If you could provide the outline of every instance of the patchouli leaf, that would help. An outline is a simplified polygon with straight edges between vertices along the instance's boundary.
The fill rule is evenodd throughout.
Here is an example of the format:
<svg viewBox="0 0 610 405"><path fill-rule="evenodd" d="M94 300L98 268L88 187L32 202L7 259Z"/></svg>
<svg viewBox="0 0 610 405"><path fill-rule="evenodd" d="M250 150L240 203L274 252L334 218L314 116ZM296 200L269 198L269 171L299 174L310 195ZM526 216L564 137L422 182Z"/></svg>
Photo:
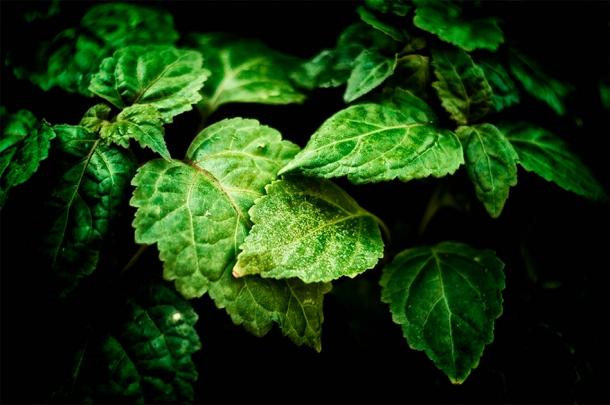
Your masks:
<svg viewBox="0 0 610 405"><path fill-rule="evenodd" d="M203 54L206 66L211 71L211 75L202 92L203 96L202 105L207 111L213 111L223 104L232 102L276 104L302 103L306 97L293 86L289 78L290 73L299 65L300 61L295 58L270 49L261 43L255 41L242 39L235 39L219 34L201 34L190 37L196 49Z"/></svg>
<svg viewBox="0 0 610 405"><path fill-rule="evenodd" d="M327 180L293 177L270 184L266 189L267 195L257 201L249 212L254 225L244 243L233 272L236 277L252 274L260 274L264 277L277 278L298 278L307 283L316 282L327 282L343 276L353 277L373 267L383 255L383 241L375 217L363 209L342 189Z"/></svg>
<svg viewBox="0 0 610 405"><path fill-rule="evenodd" d="M330 118L314 133L306 146L280 173L298 170L305 174L327 178L345 176L354 183L363 183L385 181L397 178L403 181L431 176L440 177L454 172L463 162L462 148L459 141L453 132L435 127L436 118L431 110L424 102L407 91L396 89L396 95L391 102L379 104L368 103L351 106L337 113Z"/></svg>
<svg viewBox="0 0 610 405"><path fill-rule="evenodd" d="M500 127L518 154L520 164L528 171L533 172L547 180L555 183L564 189L594 200L602 200L606 198L606 194L603 188L579 158L569 150L564 141L547 130L536 126L524 123L507 124Z"/></svg>
<svg viewBox="0 0 610 405"><path fill-rule="evenodd" d="M65 171L55 187L50 202L56 213L52 226L47 236L48 247L53 268L58 277L59 287L64 294L70 292L82 278L91 274L96 268L104 240L108 236L112 222L126 196L126 191L135 168L134 160L126 152L116 147L102 144L98 137L81 126L59 125L54 127L57 134L60 147L69 157L65 158Z"/></svg>
<svg viewBox="0 0 610 405"><path fill-rule="evenodd" d="M51 140L56 137L53 128L44 120L39 122L31 112L26 110L21 110L6 117L2 117L2 136L0 140L0 207L4 205L5 200L10 189L29 180L38 169L40 162L47 158Z"/></svg>
<svg viewBox="0 0 610 405"><path fill-rule="evenodd" d="M468 17L464 15L461 5L449 1L439 0L414 0L416 10L413 22L419 28L436 35L441 39L468 51L472 51L476 49L483 49L495 51L504 40L503 34L495 18Z"/></svg>
<svg viewBox="0 0 610 405"><path fill-rule="evenodd" d="M405 16L411 8L407 1L403 0L365 0L366 6L374 10L387 14L391 13L400 16Z"/></svg>
<svg viewBox="0 0 610 405"><path fill-rule="evenodd" d="M199 376L192 358L193 353L201 349L201 343L194 326L199 318L187 301L165 286L153 285L145 288L138 294L128 300L125 307L115 315L116 323L105 337L96 345L93 341L88 350L84 352L80 369L86 382L83 392L89 400L98 403L179 403L192 402L194 398L194 384Z"/></svg>
<svg viewBox="0 0 610 405"><path fill-rule="evenodd" d="M444 108L457 123L463 125L474 122L485 116L492 106L492 90L482 69L474 63L472 59L466 52L456 49L435 50L432 53L432 63L437 80L432 84L438 95Z"/></svg>
<svg viewBox="0 0 610 405"><path fill-rule="evenodd" d="M202 55L195 51L178 49L171 46L130 46L116 51L112 57L104 59L100 67L100 71L93 76L89 89L95 94L105 99L117 107L122 108L135 104L144 104L154 106L160 113L165 122L172 122L173 117L181 113L192 109L192 105L202 99L199 91L209 74L208 70L202 68Z"/></svg>
<svg viewBox="0 0 610 405"><path fill-rule="evenodd" d="M513 49L510 53L509 65L511 72L529 94L534 97L544 102L548 105L559 115L563 115L565 112L564 97L573 89L570 85L559 81L548 75L536 62L525 55Z"/></svg>
<svg viewBox="0 0 610 405"><path fill-rule="evenodd" d="M395 72L386 83L386 87L391 86L409 90L416 95L422 97L426 97L430 81L430 57L416 54L402 56L398 61Z"/></svg>
<svg viewBox="0 0 610 405"><path fill-rule="evenodd" d="M348 80L344 98L345 102L350 102L366 94L380 85L393 73L396 66L396 57L387 57L379 53L372 51L364 50L356 59L352 72Z"/></svg>
<svg viewBox="0 0 610 405"><path fill-rule="evenodd" d="M361 19L366 23L372 27L387 35L393 39L400 42L406 39L404 32L400 29L385 21L374 13L364 7L360 6L357 11Z"/></svg>
<svg viewBox="0 0 610 405"><path fill-rule="evenodd" d="M509 194L510 187L517 185L517 166L518 156L508 139L494 126L490 124L482 124L473 126L465 126L458 128L457 133L463 144L467 173L474 184L477 196L484 205L490 215L495 218L500 215Z"/></svg>
<svg viewBox="0 0 610 405"><path fill-rule="evenodd" d="M467 245L459 243L444 242L435 246L414 248L403 251L384 269L381 281L382 289L382 301L389 304L394 322L401 325L403 334L411 348L422 351L448 376L452 383L459 384L465 380L473 369L477 367L485 346L493 341L494 320L502 314L502 301L501 292L505 286L503 269L504 265L492 251L474 249Z"/></svg>
<svg viewBox="0 0 610 405"><path fill-rule="evenodd" d="M492 98L494 106L496 111L500 111L512 105L519 103L520 99L518 90L514 82L502 64L498 62L488 58L477 63L483 71L493 93Z"/></svg>

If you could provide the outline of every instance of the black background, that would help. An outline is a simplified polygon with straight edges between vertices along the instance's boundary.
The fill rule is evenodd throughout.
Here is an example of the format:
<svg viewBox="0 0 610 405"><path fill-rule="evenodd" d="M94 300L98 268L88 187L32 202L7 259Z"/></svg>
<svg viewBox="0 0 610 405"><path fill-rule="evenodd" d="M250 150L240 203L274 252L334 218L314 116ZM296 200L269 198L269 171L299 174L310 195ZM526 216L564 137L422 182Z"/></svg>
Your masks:
<svg viewBox="0 0 610 405"><path fill-rule="evenodd" d="M338 280L326 300L322 354L294 345L275 328L264 338L256 338L231 323L229 317L206 297L193 302L201 317L197 326L204 348L194 356L201 376L196 388L197 402L427 402L436 403L609 402L609 321L609 258L608 205L586 201L520 169L519 178L500 219L491 220L477 201L463 169L454 178L357 186L338 180L364 207L377 214L390 226L394 237L386 249L386 257L418 244L455 240L494 250L506 264L507 287L504 293L504 314L495 324L495 341L486 348L481 363L462 386L452 386L422 353L410 350L384 304L378 303L380 266L353 280ZM111 318L122 287L108 288L113 272L85 282L85 292L66 302L57 302L49 291L45 265L37 251L47 189L47 161L29 185L17 187L1 213L2 315L2 402L54 402L53 390L72 368L71 348L78 347L89 336L78 326L87 319ZM575 85L565 117L557 117L546 106L527 100L513 114L549 128L562 136L608 190L609 121L599 99L598 82L609 75L609 2L485 2L485 7L502 18L506 39L537 58L552 74ZM178 31L226 31L265 41L270 47L308 58L324 47L332 47L340 30L357 19L354 2L174 2L162 4L174 15ZM209 121L234 116L254 117L303 146L311 133L330 115L343 107L340 90L319 90L304 105L282 106L231 105L220 108ZM92 101L54 89L46 94L27 82L16 80L4 65L0 78L2 102L11 112L24 107L54 123L76 123ZM22 11L42 6L38 3L2 2L2 61L10 48L27 49L37 34L21 20ZM466 196L468 210L442 209L421 237L416 232L428 199L439 183ZM166 136L173 156L182 156L199 122L195 112L178 116ZM128 207L106 262L124 264L136 249L129 224L133 213ZM161 271L154 249L149 249L130 277L158 276ZM64 3L60 23L74 26L90 3Z"/></svg>

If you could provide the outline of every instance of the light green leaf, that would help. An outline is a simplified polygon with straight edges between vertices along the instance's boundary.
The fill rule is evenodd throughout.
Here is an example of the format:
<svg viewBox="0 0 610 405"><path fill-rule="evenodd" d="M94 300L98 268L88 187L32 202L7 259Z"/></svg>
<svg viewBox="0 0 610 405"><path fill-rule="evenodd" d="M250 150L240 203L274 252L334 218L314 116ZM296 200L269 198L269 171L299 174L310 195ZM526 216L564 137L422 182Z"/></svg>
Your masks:
<svg viewBox="0 0 610 405"><path fill-rule="evenodd" d="M232 274L236 277L257 273L266 278L298 278L307 283L316 282L327 282L343 276L353 277L373 267L383 255L383 243L376 218L357 204L345 191L327 180L293 177L270 184L266 187L267 195L258 200L250 210L250 216L254 225L242 246Z"/></svg>
<svg viewBox="0 0 610 405"><path fill-rule="evenodd" d="M472 51L476 49L484 49L492 51L496 51L500 44L504 42L503 34L495 18L484 18L478 17L470 18L463 14L462 6L456 3L442 0L413 0L416 10L413 22L419 28L436 35L442 40L457 46L467 51Z"/></svg>
<svg viewBox="0 0 610 405"><path fill-rule="evenodd" d="M38 122L33 114L27 110L20 110L14 114L2 118L2 136L0 140L0 207L2 207L10 189L29 180L38 169L41 161L47 158L51 140L55 138L55 133L52 127L45 121Z"/></svg>
<svg viewBox="0 0 610 405"><path fill-rule="evenodd" d="M552 108L558 115L565 115L564 97L573 89L570 85L557 80L548 75L536 62L518 51L511 49L509 61L509 65L511 72L529 94L534 97L544 102Z"/></svg>
<svg viewBox="0 0 610 405"><path fill-rule="evenodd" d="M361 5L357 10L357 11L361 19L366 23L372 27L387 35L396 41L403 42L406 38L406 37L403 31L382 19L374 13Z"/></svg>
<svg viewBox="0 0 610 405"><path fill-rule="evenodd" d="M385 181L397 178L404 181L431 176L440 177L454 172L463 162L462 148L459 141L453 132L436 127L436 117L425 103L407 91L396 89L397 96L391 101L381 104L368 103L351 106L330 117L312 136L305 148L285 167L281 169L280 174L298 170L305 174L327 178L345 176L354 183L363 183Z"/></svg>
<svg viewBox="0 0 610 405"><path fill-rule="evenodd" d="M367 7L385 14L394 14L400 16L404 16L407 14L411 7L405 0L364 0Z"/></svg>
<svg viewBox="0 0 610 405"><path fill-rule="evenodd" d="M365 50L355 59L354 67L348 80L346 90L343 97L345 102L350 102L366 94L380 85L393 73L396 66L396 57L390 58L373 51Z"/></svg>
<svg viewBox="0 0 610 405"><path fill-rule="evenodd" d="M502 64L492 59L488 58L476 63L483 71L487 81L491 88L493 93L492 98L494 106L496 111L500 111L512 105L519 103L520 99L518 90L514 82Z"/></svg>
<svg viewBox="0 0 610 405"><path fill-rule="evenodd" d="M382 287L382 301L389 304L394 322L401 325L403 334L411 348L422 351L445 373L454 384L461 384L478 365L485 346L493 341L494 320L502 314L502 301L501 292L505 286L503 269L504 265L492 251L474 249L462 243L444 242L434 246L413 248L400 252L384 270L380 283Z"/></svg>
<svg viewBox="0 0 610 405"><path fill-rule="evenodd" d="M300 103L304 101L305 96L293 86L289 78L291 72L296 69L300 62L298 59L277 52L256 41L241 39L233 39L220 34L199 34L191 36L191 41L196 49L203 54L207 68L211 70L211 75L202 92L203 98L201 105L208 111L214 111L222 104L235 102L250 103L281 104Z"/></svg>
<svg viewBox="0 0 610 405"><path fill-rule="evenodd" d="M432 63L435 75L438 80L432 83L439 97L444 108L457 123L463 125L474 122L485 116L492 106L492 91L483 71L466 52L456 49L441 50L435 49L432 52Z"/></svg>
<svg viewBox="0 0 610 405"><path fill-rule="evenodd" d="M63 294L69 293L81 279L89 275L95 270L105 238L109 235L112 222L124 198L130 180L135 170L135 164L130 155L118 148L101 144L99 139L85 128L80 126L56 125L55 129L61 149L71 157L64 159L66 169L56 185L49 204L57 211L47 238L48 248L52 266L57 275L59 286Z"/></svg>
<svg viewBox="0 0 610 405"><path fill-rule="evenodd" d="M171 46L130 46L116 51L112 57L103 60L99 72L93 76L89 89L95 94L105 99L117 107L122 108L132 105L139 104L150 105L157 109L165 122L172 122L174 116L192 109L191 105L201 100L200 90L209 74L207 70L202 68L202 56L198 52L178 49Z"/></svg>
<svg viewBox="0 0 610 405"><path fill-rule="evenodd" d="M530 124L520 123L516 124L507 124L499 127L511 143L519 156L519 163L528 171L533 172L547 180L555 183L564 189L594 200L602 200L606 199L606 193L602 187L588 169L575 154L570 151L564 141L547 130Z"/></svg>
<svg viewBox="0 0 610 405"><path fill-rule="evenodd" d="M173 44L178 38L171 15L157 9L135 4L107 3L92 6L83 17L78 28L65 29L50 41L43 37L36 46L40 47L33 52L33 61L20 64L16 61L11 62L15 67L14 71L17 77L31 80L45 91L56 86L70 92L77 92L88 96L92 96L88 88L92 75L99 69L99 65L103 58L111 56L114 51L124 46L133 45Z"/></svg>
<svg viewBox="0 0 610 405"><path fill-rule="evenodd" d="M457 133L463 144L467 173L474 184L477 196L492 217L497 218L501 213L509 194L510 187L517 185L517 167L518 155L504 135L494 126L488 123L472 126L465 126L458 128Z"/></svg>
<svg viewBox="0 0 610 405"><path fill-rule="evenodd" d="M85 377L89 376L84 392L88 399L97 403L179 403L192 402L194 398L194 384L199 376L191 356L202 347L194 326L199 317L187 302L170 289L161 285L149 285L141 292L128 300L124 308L114 316L116 323L99 343L91 342L88 350L83 353L80 367Z"/></svg>

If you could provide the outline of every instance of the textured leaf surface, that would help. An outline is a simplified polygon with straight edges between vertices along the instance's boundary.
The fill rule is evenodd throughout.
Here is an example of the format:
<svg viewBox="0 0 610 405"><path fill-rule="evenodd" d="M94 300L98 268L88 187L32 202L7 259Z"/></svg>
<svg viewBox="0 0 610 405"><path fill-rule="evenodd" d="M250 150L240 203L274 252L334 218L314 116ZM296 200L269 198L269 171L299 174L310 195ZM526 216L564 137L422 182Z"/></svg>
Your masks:
<svg viewBox="0 0 610 405"><path fill-rule="evenodd" d="M464 51L456 49L432 50L432 63L435 75L438 80L432 83L439 97L444 108L457 123L463 125L474 122L486 115L492 106L492 90L485 77L483 70L473 62L472 58Z"/></svg>
<svg viewBox="0 0 610 405"><path fill-rule="evenodd" d="M518 156L508 140L496 127L490 124L483 124L474 126L467 126L458 128L457 133L463 143L466 165L466 169L471 180L474 184L477 196L484 205L490 215L495 218L500 215L509 194L510 187L517 185L517 166Z"/></svg>
<svg viewBox="0 0 610 405"><path fill-rule="evenodd" d="M366 23L372 27L387 35L393 39L397 41L402 41L406 39L405 35L402 30L385 21L374 13L364 7L360 6L357 11L361 19Z"/></svg>
<svg viewBox="0 0 610 405"><path fill-rule="evenodd" d="M330 118L314 133L306 146L280 173L298 170L305 174L327 178L345 176L354 183L361 183L385 181L397 178L403 181L431 176L439 177L455 172L463 161L461 145L453 132L435 127L436 118L425 102L406 91L397 89L391 102L380 104L369 103L352 106L337 113Z"/></svg>
<svg viewBox="0 0 610 405"><path fill-rule="evenodd" d="M379 53L372 51L364 50L356 59L353 69L347 83L347 87L344 96L345 102L350 102L366 94L380 85L393 73L396 66L396 57L387 57Z"/></svg>
<svg viewBox="0 0 610 405"><path fill-rule="evenodd" d="M55 131L45 121L39 122L31 112L26 110L20 110L14 114L2 118L2 136L0 140L0 208L3 204L10 189L29 180L38 169L40 162L47 158L51 140L55 137Z"/></svg>
<svg viewBox="0 0 610 405"><path fill-rule="evenodd" d="M59 125L54 127L62 150L71 156L65 159L65 170L56 185L49 204L56 210L56 215L47 237L48 247L52 265L58 277L59 288L65 293L69 293L83 277L91 274L96 268L104 239L108 236L113 219L125 197L127 187L135 169L135 165L131 157L124 151L113 146L102 145L96 136L83 127L77 126Z"/></svg>
<svg viewBox="0 0 610 405"><path fill-rule="evenodd" d="M469 17L464 15L461 5L451 2L440 0L414 0L416 8L414 23L417 27L436 35L441 39L468 51L472 51L476 49L483 49L495 51L504 40L502 31L494 18Z"/></svg>
<svg viewBox="0 0 610 405"><path fill-rule="evenodd" d="M492 251L474 249L467 245L459 243L444 242L435 246L414 248L403 251L384 269L381 281L382 289L382 301L389 304L394 322L400 325L410 347L424 352L449 378L454 384L461 384L477 366L485 346L493 341L494 320L502 314L502 301L501 292L505 286L503 269L504 265Z"/></svg>
<svg viewBox="0 0 610 405"><path fill-rule="evenodd" d="M111 56L114 51L124 46L135 45L173 44L178 38L171 15L157 9L134 4L110 3L94 5L82 18L79 27L62 31L51 41L41 41L28 66L22 65L16 66L15 73L17 77L28 79L38 85L44 90L57 86L69 92L76 92L90 96L88 88L92 76L98 69L103 58Z"/></svg>
<svg viewBox="0 0 610 405"><path fill-rule="evenodd" d="M510 54L509 66L512 73L530 95L544 102L552 108L557 114L561 115L565 114L564 97L573 89L570 85L561 82L551 77L533 60L519 52L513 49Z"/></svg>
<svg viewBox="0 0 610 405"><path fill-rule="evenodd" d="M206 66L211 71L211 75L202 92L203 96L202 105L207 111L213 111L223 104L233 102L275 104L282 104L299 103L304 101L305 96L293 86L289 78L290 73L301 63L298 59L277 52L256 41L241 39L234 39L218 34L192 35L192 41L196 49L203 54Z"/></svg>
<svg viewBox="0 0 610 405"><path fill-rule="evenodd" d="M404 16L407 14L411 7L405 0L365 0L366 6L372 9L386 14L391 13L400 16Z"/></svg>
<svg viewBox="0 0 610 405"><path fill-rule="evenodd" d="M564 189L594 200L602 200L606 198L606 194L603 188L579 158L569 150L564 141L547 130L530 124L520 123L518 124L507 124L500 127L515 149L519 157L519 163L528 171L533 172L547 180L555 183Z"/></svg>
<svg viewBox="0 0 610 405"><path fill-rule="evenodd" d="M121 312L115 315L116 324L101 342L84 353L82 368L86 377L90 380L85 392L90 400L100 403L177 403L192 402L194 398L193 385L199 376L192 358L193 353L201 349L201 344L194 327L198 317L187 301L165 286L148 286L135 297L130 298Z"/></svg>
<svg viewBox="0 0 610 405"><path fill-rule="evenodd" d="M192 109L191 105L201 100L200 90L209 74L208 70L202 68L202 57L200 53L194 51L177 49L171 46L130 46L116 51L112 57L104 59L100 67L100 71L93 76L89 89L95 94L105 99L120 109L133 104L141 104L150 105L157 109L165 122L172 122L173 117L181 113Z"/></svg>
<svg viewBox="0 0 610 405"><path fill-rule="evenodd" d="M271 183L266 189L268 194L259 200L249 212L254 225L244 243L232 273L237 277L252 274L260 274L264 277L277 278L298 278L307 283L316 282L327 282L343 276L353 277L373 267L383 255L383 242L375 217L363 209L344 191L329 181L296 177Z"/></svg>
<svg viewBox="0 0 610 405"><path fill-rule="evenodd" d="M480 66L484 73L493 93L492 98L494 107L496 111L500 111L512 105L518 104L520 99L518 90L514 82L502 64L490 58L481 61L477 64Z"/></svg>

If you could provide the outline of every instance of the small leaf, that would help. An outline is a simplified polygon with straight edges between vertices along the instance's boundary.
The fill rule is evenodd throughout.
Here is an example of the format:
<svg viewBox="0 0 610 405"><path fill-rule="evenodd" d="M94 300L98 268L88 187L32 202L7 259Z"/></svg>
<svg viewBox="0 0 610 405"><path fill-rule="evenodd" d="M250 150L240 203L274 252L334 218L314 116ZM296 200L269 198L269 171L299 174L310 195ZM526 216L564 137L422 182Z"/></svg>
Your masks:
<svg viewBox="0 0 610 405"><path fill-rule="evenodd" d="M362 208L344 191L329 181L296 177L278 181L266 187L267 195L258 200L249 212L254 225L241 247L242 251L233 270L234 277L255 274L271 278L298 278L307 283L316 282L327 282L343 276L353 277L373 267L383 255L383 243L376 218Z"/></svg>
<svg viewBox="0 0 610 405"><path fill-rule="evenodd" d="M55 138L55 133L52 127L45 121L38 122L32 113L26 110L20 110L16 113L2 118L2 136L0 140L0 207L4 205L5 200L10 189L29 180L39 168L40 162L47 158L51 140Z"/></svg>
<svg viewBox="0 0 610 405"><path fill-rule="evenodd" d="M406 38L405 34L401 30L389 23L385 21L375 14L364 7L360 6L357 11L362 21L363 21L372 27L387 35L396 41L400 42L405 40Z"/></svg>
<svg viewBox="0 0 610 405"><path fill-rule="evenodd" d="M485 346L493 341L494 320L502 314L502 301L501 292L505 286L503 269L504 265L490 250L476 250L462 243L444 242L435 246L414 248L403 251L384 269L380 283L382 287L382 301L390 305L393 321L402 326L403 334L411 348L423 351L449 378L453 384L461 384L478 365Z"/></svg>
<svg viewBox="0 0 610 405"><path fill-rule="evenodd" d="M198 102L201 98L199 92L204 82L209 75L208 71L202 68L202 57L198 52L178 49L171 46L130 46L116 51L112 57L104 59L98 73L93 76L89 89L95 94L105 99L120 109L133 104L147 104L156 108L166 123L172 122L174 116L192 109L191 105Z"/></svg>
<svg viewBox="0 0 610 405"><path fill-rule="evenodd" d="M477 196L485 206L489 214L495 218L500 215L509 194L510 187L517 185L517 165L518 157L510 142L506 138L496 127L490 124L480 124L480 125L460 127L457 131L458 136L462 139L466 163L466 169L471 180L474 184Z"/></svg>
<svg viewBox="0 0 610 405"><path fill-rule="evenodd" d="M407 14L411 7L405 0L365 0L366 6L373 10L375 10L385 14L393 14L404 17Z"/></svg>
<svg viewBox="0 0 610 405"><path fill-rule="evenodd" d="M514 82L502 64L492 59L488 58L477 63L483 71L488 82L491 87L493 93L492 98L495 109L498 112L512 105L519 103L520 99L518 90Z"/></svg>
<svg viewBox="0 0 610 405"><path fill-rule="evenodd" d="M436 35L442 40L457 46L467 51L472 51L476 49L484 49L492 51L496 51L500 44L504 42L503 34L495 18L482 18L478 17L470 18L464 15L461 5L452 2L441 0L413 0L416 10L413 22L419 28Z"/></svg>
<svg viewBox="0 0 610 405"><path fill-rule="evenodd" d="M579 158L570 151L564 141L547 130L525 123L507 124L500 127L518 154L520 164L528 171L533 172L547 180L555 183L564 189L594 200L603 200L607 197L603 188Z"/></svg>
<svg viewBox="0 0 610 405"><path fill-rule="evenodd" d="M373 51L364 50L355 60L355 64L347 83L347 87L344 96L345 102L350 102L366 94L380 85L393 73L396 66L396 57L390 58Z"/></svg>
<svg viewBox="0 0 610 405"><path fill-rule="evenodd" d="M474 122L485 116L492 106L492 90L485 77L483 70L473 62L472 58L465 52L461 50L432 50L432 64L438 81L431 84L437 92L443 107L457 123L463 125Z"/></svg>
<svg viewBox="0 0 610 405"><path fill-rule="evenodd" d="M389 102L378 104L367 103L352 106L337 113L328 119L312 136L305 148L285 167L281 169L280 174L298 170L305 174L327 178L345 176L354 183L363 183L385 181L397 178L404 181L431 176L440 177L454 172L464 162L461 144L453 132L435 127L436 118L427 104L407 91L396 89L397 95Z"/></svg>
<svg viewBox="0 0 610 405"><path fill-rule="evenodd" d="M561 82L551 77L533 60L513 49L511 49L509 61L509 66L512 73L530 95L544 102L548 105L559 115L565 115L564 97L573 89L570 85Z"/></svg>
<svg viewBox="0 0 610 405"><path fill-rule="evenodd" d="M395 72L390 79L386 82L386 86L399 87L403 89L409 90L416 95L421 97L425 97L430 83L430 57L416 54L411 54L400 57L397 62L397 66Z"/></svg>
<svg viewBox="0 0 610 405"><path fill-rule="evenodd" d="M203 54L207 68L211 70L211 75L202 92L203 96L202 105L209 111L214 111L222 104L235 102L250 103L281 104L300 103L304 101L305 97L301 92L294 88L289 78L290 73L298 66L300 60L270 49L261 43L252 40L234 39L218 34L199 34L191 36L191 41L196 49Z"/></svg>

